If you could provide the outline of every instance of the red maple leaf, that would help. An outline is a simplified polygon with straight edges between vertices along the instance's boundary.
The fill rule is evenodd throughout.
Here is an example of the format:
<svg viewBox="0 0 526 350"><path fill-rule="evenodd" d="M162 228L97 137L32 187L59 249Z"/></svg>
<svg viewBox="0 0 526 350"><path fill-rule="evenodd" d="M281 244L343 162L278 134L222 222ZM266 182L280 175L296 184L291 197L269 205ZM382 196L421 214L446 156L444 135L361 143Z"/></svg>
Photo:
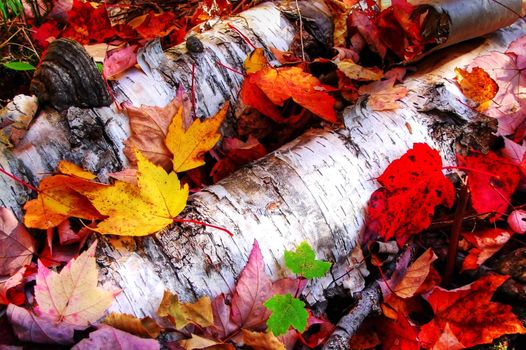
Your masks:
<svg viewBox="0 0 526 350"><path fill-rule="evenodd" d="M493 221L497 220L501 215L505 213L510 203L510 199L516 188L520 179L519 168L504 158L492 152L487 153L489 154L475 153L469 156L456 155L458 164L468 175L468 185L471 192L472 201L472 205L476 212L480 214L490 213L494 212L498 214L493 219Z"/></svg>
<svg viewBox="0 0 526 350"><path fill-rule="evenodd" d="M270 315L270 311L262 304L271 296L272 288L272 283L265 271L263 257L257 241L254 241L253 247L250 254L246 265L241 272L232 297L231 308L231 320L237 325L242 328L250 329L256 327L261 327Z"/></svg>
<svg viewBox="0 0 526 350"><path fill-rule="evenodd" d="M211 175L213 178L214 182L216 182L230 174L242 166L252 161L260 158L267 154L267 150L265 148L258 140L251 136L250 135L246 143L234 138L226 138L223 142L223 149L226 153L225 157L220 160L216 163L211 171Z"/></svg>
<svg viewBox="0 0 526 350"><path fill-rule="evenodd" d="M490 343L496 338L505 334L526 333L525 329L516 315L512 313L512 306L491 302L492 295L497 288L508 279L508 276L486 276L469 285L449 291L436 286L427 298L435 314L433 320L422 327L418 337L426 348L432 348L449 326L448 332L452 333L464 347L470 347L480 344Z"/></svg>
<svg viewBox="0 0 526 350"><path fill-rule="evenodd" d="M396 321L391 320L387 318L382 318L378 327L379 332L382 343L384 349L399 350L419 350L420 348L419 341L417 337L418 333L417 328L409 323L408 318L400 314Z"/></svg>
<svg viewBox="0 0 526 350"><path fill-rule="evenodd" d="M82 44L86 44L101 43L113 37L117 34L115 30L111 25L105 4L100 4L96 7L90 2L83 2L79 0L74 0L72 9L68 13L68 23L62 35L64 37L70 38L75 40Z"/></svg>
<svg viewBox="0 0 526 350"><path fill-rule="evenodd" d="M453 205L455 197L455 188L442 172L442 161L439 152L422 143L418 143L399 159L392 162L378 180L383 187L373 193L369 202L368 211L366 219L365 236L366 240L379 236L387 240L395 237L401 247L411 236L419 233L430 225L436 206L441 205L448 207Z"/></svg>
<svg viewBox="0 0 526 350"><path fill-rule="evenodd" d="M60 31L57 26L57 22L53 20L48 20L42 24L38 27L34 27L31 33L32 39L37 43L40 48L45 49L49 46L50 42L59 37Z"/></svg>

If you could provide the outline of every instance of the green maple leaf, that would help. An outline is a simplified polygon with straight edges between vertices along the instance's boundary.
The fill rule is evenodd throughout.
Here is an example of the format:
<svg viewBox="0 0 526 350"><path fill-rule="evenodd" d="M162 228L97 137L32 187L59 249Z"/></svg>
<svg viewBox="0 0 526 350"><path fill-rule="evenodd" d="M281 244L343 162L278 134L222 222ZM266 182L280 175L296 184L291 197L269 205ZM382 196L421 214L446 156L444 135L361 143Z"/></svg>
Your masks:
<svg viewBox="0 0 526 350"><path fill-rule="evenodd" d="M282 295L280 294L276 294L264 303L265 307L273 312L267 321L267 328L276 336L278 336L286 333L291 326L301 333L304 331L307 325L308 314L305 308L305 303L289 294Z"/></svg>
<svg viewBox="0 0 526 350"><path fill-rule="evenodd" d="M285 264L290 270L296 274L304 277L310 279L324 276L331 267L331 263L323 260L316 260L315 252L308 243L304 241L296 249L296 251L285 251Z"/></svg>

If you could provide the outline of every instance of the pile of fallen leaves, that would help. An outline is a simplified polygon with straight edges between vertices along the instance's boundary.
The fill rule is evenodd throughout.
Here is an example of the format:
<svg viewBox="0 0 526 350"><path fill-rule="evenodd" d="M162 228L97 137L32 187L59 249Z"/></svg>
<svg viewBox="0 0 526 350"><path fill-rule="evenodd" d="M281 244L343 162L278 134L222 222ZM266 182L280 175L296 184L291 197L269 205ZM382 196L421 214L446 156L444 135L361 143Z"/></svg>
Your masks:
<svg viewBox="0 0 526 350"><path fill-rule="evenodd" d="M172 349L233 349L237 346L266 349L314 348L323 344L335 329L334 323L342 314L324 313L303 301L301 296L310 279L324 276L332 264L318 260L307 242L284 254L284 264L295 276L272 282L265 272L263 258L256 242L232 293L186 303L167 291L155 315L139 319L129 315L106 313L118 291L107 291L97 286L98 274L95 258L96 242L80 253L93 232L131 236L150 235L177 221L190 192L222 178L248 162L261 157L284 141L315 122L337 123L336 105L367 98L368 108L378 111L396 109L408 92L405 87L395 85L405 76L405 68L381 69L387 63L412 59L442 38L422 38L419 18L411 15L414 9L408 2L399 0L383 11L372 1L351 12L357 1L332 1L336 17L335 57L318 57L306 63L297 52L273 52L281 65L272 66L261 49L255 48L245 61L240 99L252 111L238 120L238 138L221 138L219 131L229 108L227 103L217 115L200 120L182 91L166 107L122 106L130 120L131 135L124 149L132 167L111 175L111 184L96 182L96 176L66 161L60 162L56 173L43 179L37 188L13 178L36 191L37 197L25 204L24 224L20 224L9 209L0 208L0 303L6 305L0 314L0 345L21 346L25 342L66 345L80 350L98 347L158 349L161 342ZM398 160L393 161L377 180L381 187L371 195L364 233L366 260L383 293L382 315L368 318L349 346L354 349L370 349L380 345L387 349L458 349L489 343L504 335L526 333L512 306L525 302L523 263L526 213L524 195L525 165L524 88L525 38L519 38L504 53L492 52L453 72L469 106L498 120L498 133L505 145L488 153L465 149L457 158L457 165L446 168L457 172L457 177L446 177L439 152L424 144L417 144ZM120 9L118 4L73 1L70 8L44 20L33 33L35 40L44 48L53 37L71 37L85 44L118 40L129 42L107 56L103 66L106 77L116 76L134 63L134 55L142 40L164 36L169 44L179 42L192 24L233 11L231 2L187 2L192 16L179 16L169 11L151 12L133 18L133 11ZM389 244L404 254L376 254L371 247L375 244ZM28 229L46 231L45 242L38 243ZM446 261L459 259L461 272L453 271ZM314 74L314 67L324 67L327 75ZM441 232L433 226L445 221ZM339 305L340 311L352 305ZM383 62L376 66L369 61Z"/></svg>

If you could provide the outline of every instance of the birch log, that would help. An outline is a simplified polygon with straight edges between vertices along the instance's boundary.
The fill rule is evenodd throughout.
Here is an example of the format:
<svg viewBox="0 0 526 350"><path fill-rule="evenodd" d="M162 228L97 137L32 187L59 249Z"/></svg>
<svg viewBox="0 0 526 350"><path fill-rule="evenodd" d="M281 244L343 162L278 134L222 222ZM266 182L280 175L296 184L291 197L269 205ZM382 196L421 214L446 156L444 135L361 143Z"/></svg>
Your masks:
<svg viewBox="0 0 526 350"><path fill-rule="evenodd" d="M464 66L480 53L495 49L504 49L510 41L524 34L526 27L520 23L494 34L489 40L475 42L434 54L433 61L423 61L418 74L407 80L405 84L411 91L402 108L391 112L371 112L364 101L342 113L346 127L338 130L329 127L312 130L284 147L192 197L182 217L197 219L227 228L234 232L234 238L221 232L180 223L147 238L126 238L100 237L98 260L101 269L100 282L108 288L123 289L110 310L142 316L155 314L165 287L178 294L185 300L190 300L204 294L213 295L231 290L246 260L254 239L259 241L269 273L274 279L285 275L282 257L285 249L291 249L305 239L312 244L319 255L336 263L329 277L315 281L307 295L310 302L323 299L323 291L329 284L340 283L353 290L363 289L363 275L367 273L353 258L363 220L364 209L369 196L378 187L374 180L392 160L401 156L415 142L425 142L440 150L446 161L453 162L453 145L458 142L476 142L491 134L491 128L486 126L485 120L467 108L452 81L454 66ZM71 108L63 115L47 110L41 113L22 142L12 151L3 151L0 163L7 170L33 183L54 169L60 159L69 159L103 177L110 171L119 170L126 165L122 143L129 133L126 118L112 107L89 110ZM199 114L210 115L227 99L236 100L242 77L216 66L216 61L237 68L251 48L223 22L200 37L207 49L199 55L186 52L184 46L174 48L164 55L155 44L147 46L141 56L142 72L133 69L114 85L118 100L137 104L164 104L173 97L176 83L190 84L192 65L196 66L196 91ZM294 34L294 26L271 4L265 4L233 19L233 23L257 46L286 49ZM25 189L2 177L0 205L12 207L20 214L20 206L28 197Z"/></svg>

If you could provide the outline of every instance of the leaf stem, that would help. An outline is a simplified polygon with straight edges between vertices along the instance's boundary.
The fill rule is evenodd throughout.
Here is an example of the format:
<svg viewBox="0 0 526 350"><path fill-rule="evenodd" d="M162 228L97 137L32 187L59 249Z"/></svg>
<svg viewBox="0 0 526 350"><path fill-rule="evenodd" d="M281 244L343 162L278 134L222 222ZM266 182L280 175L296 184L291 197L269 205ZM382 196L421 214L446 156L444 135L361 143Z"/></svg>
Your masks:
<svg viewBox="0 0 526 350"><path fill-rule="evenodd" d="M303 21L301 11L299 5L298 0L295 0L295 3L299 19L299 29L300 43L302 55L303 62L304 60L305 62L304 38L303 40Z"/></svg>
<svg viewBox="0 0 526 350"><path fill-rule="evenodd" d="M441 170L462 170L464 171L477 173L493 177L498 178L500 178L501 177L497 174L492 173L485 171L479 169L461 166L446 166L441 168L443 169Z"/></svg>
<svg viewBox="0 0 526 350"><path fill-rule="evenodd" d="M218 61L216 61L215 64L226 69L242 76L245 77L245 74L237 70L222 63Z"/></svg>
<svg viewBox="0 0 526 350"><path fill-rule="evenodd" d="M2 168L0 166L0 173L4 174L5 175L24 186L34 191L39 192L40 192L39 189L28 183L20 179L14 175L6 171Z"/></svg>
<svg viewBox="0 0 526 350"><path fill-rule="evenodd" d="M237 32L250 47L254 50L256 49L256 46L249 40L247 36L243 34L240 30L230 23L228 23L228 27L232 29Z"/></svg>
<svg viewBox="0 0 526 350"><path fill-rule="evenodd" d="M203 222L198 220L190 219L182 219L174 218L173 221L175 223L190 223L200 225L207 227L209 227L220 230L227 233L229 236L233 237L234 235L232 232L227 229L223 227Z"/></svg>

